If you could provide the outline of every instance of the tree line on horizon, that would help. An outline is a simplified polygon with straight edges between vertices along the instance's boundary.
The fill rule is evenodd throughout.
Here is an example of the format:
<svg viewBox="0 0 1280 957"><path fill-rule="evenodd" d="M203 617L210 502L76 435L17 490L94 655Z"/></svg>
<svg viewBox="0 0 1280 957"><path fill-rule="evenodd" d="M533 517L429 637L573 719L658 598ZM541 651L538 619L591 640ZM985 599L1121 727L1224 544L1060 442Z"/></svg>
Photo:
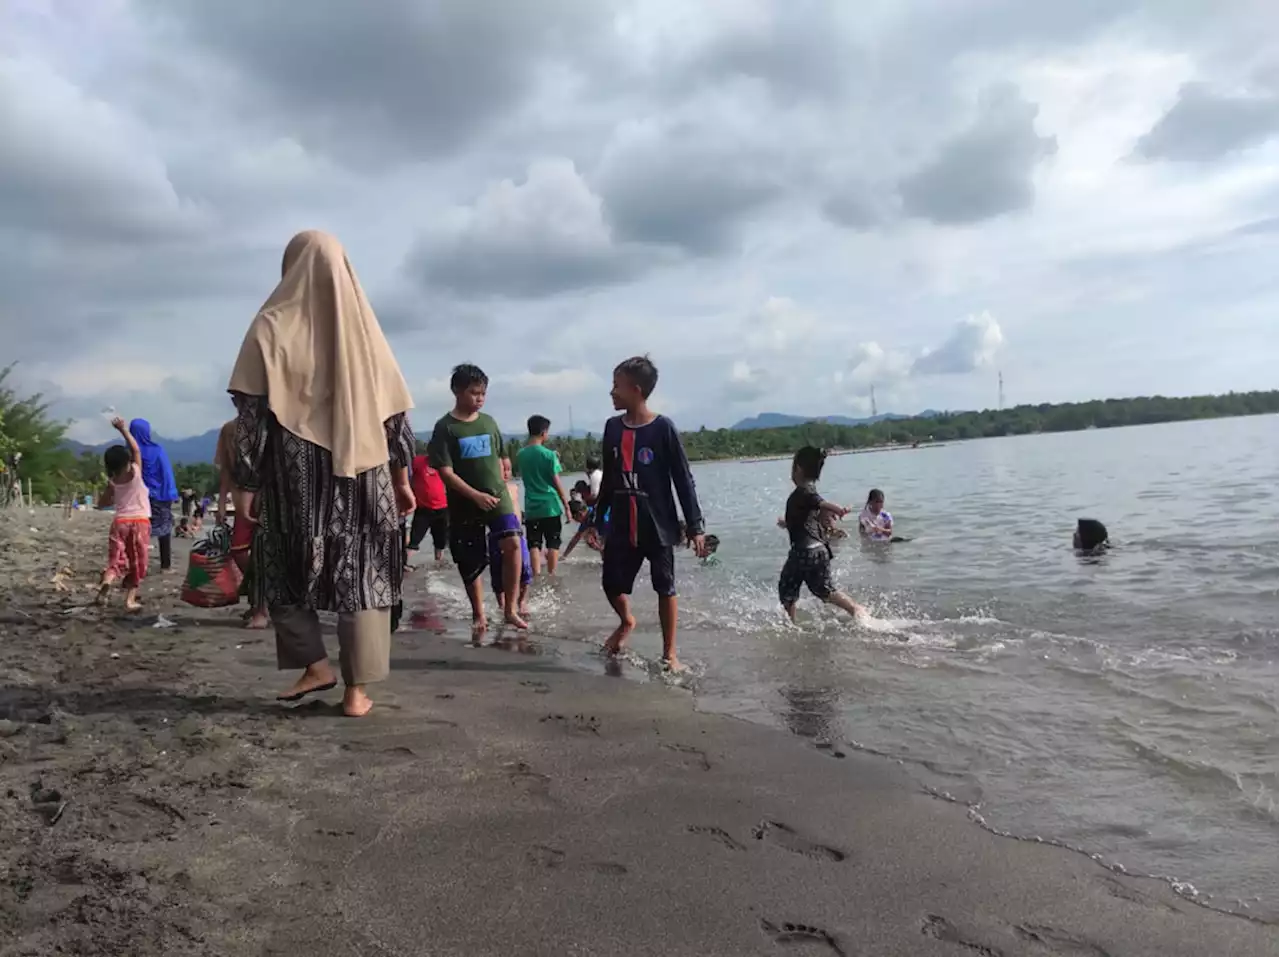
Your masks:
<svg viewBox="0 0 1280 957"><path fill-rule="evenodd" d="M1017 435L1275 413L1280 412L1280 392L1272 390L1189 397L1143 397L1018 406L1009 409L941 414L933 417L888 420L860 425L840 425L819 421L759 430L701 429L681 433L691 462L790 455L801 446L812 445L832 450L846 450ZM11 367L0 371L0 489L12 484L12 456L22 454L16 470L25 490L28 479L35 500L55 503L70 495L96 494L105 481L101 453L92 450L76 454L64 446L67 423L53 419L41 395L20 396L6 383ZM558 453L566 472L584 472L588 457L600 455L600 437L589 435L582 438L552 437L547 444ZM178 488L191 488L201 495L216 495L219 477L212 463L174 463ZM513 461L522 441L512 438L507 447Z"/></svg>

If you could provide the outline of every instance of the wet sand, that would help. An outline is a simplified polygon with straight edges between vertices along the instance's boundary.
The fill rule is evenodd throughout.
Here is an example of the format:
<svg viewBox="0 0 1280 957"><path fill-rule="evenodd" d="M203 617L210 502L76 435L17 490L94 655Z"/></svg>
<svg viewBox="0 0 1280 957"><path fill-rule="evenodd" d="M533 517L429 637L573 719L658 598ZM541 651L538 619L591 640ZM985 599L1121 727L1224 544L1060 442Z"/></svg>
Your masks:
<svg viewBox="0 0 1280 957"><path fill-rule="evenodd" d="M271 700L290 678L275 672L270 634L239 630L233 610L197 611L175 601L181 575L148 578L141 617L87 607L105 546L106 515L0 513L0 848L0 957L15 955L592 955L937 955L941 957L1092 957L1275 954L1277 928L1187 902L1160 882L1115 875L1077 853L994 836L967 820L965 809L923 794L894 764L868 755L809 747L781 732L695 711L686 692L561 670L547 655L465 646L456 631L397 635L391 680L377 689L374 715L356 722L338 715L339 689L292 708ZM177 627L153 628L158 612Z"/></svg>

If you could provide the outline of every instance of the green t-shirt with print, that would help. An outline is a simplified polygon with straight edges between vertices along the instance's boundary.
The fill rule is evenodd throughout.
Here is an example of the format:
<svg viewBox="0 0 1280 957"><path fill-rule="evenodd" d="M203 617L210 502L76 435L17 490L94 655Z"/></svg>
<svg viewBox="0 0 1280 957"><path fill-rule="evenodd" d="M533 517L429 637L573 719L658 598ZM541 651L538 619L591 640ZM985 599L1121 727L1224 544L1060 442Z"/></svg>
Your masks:
<svg viewBox="0 0 1280 957"><path fill-rule="evenodd" d="M479 413L473 421L463 421L448 413L436 423L428 448L428 460L435 469L450 468L463 481L474 489L498 497L499 505L487 512L483 511L469 499L460 495L446 484L450 521L459 524L482 523L499 516L514 514L514 507L502 474L503 441L497 423L487 414Z"/></svg>
<svg viewBox="0 0 1280 957"><path fill-rule="evenodd" d="M563 471L557 454L541 443L522 447L517 456L520 474L524 487L524 516L527 521L555 517L563 515L563 505L555 484L555 477Z"/></svg>

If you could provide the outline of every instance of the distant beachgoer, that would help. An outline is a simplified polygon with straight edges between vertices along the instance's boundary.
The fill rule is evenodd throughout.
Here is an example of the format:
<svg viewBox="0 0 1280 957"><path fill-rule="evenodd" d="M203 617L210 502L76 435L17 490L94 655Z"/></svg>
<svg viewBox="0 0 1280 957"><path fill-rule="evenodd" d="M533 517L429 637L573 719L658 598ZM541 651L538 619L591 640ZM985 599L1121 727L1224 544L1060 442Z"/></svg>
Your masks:
<svg viewBox="0 0 1280 957"><path fill-rule="evenodd" d="M869 492L866 503L858 516L859 533L872 542L890 542L893 538L893 519L891 514L884 509L885 497L881 490L874 488Z"/></svg>
<svg viewBox="0 0 1280 957"><path fill-rule="evenodd" d="M129 424L129 431L139 446L141 457L143 478L148 488L151 508L151 536L158 539L161 571L168 572L172 565L172 540L173 526L172 505L180 500L172 466L163 447L153 439L149 422L138 417Z"/></svg>
<svg viewBox="0 0 1280 957"><path fill-rule="evenodd" d="M1085 555L1096 555L1108 550L1110 546L1107 527L1099 520L1082 518L1078 519L1077 528L1073 535L1073 548L1078 552Z"/></svg>
<svg viewBox="0 0 1280 957"><path fill-rule="evenodd" d="M250 325L228 386L237 408L231 475L237 520L261 525L253 544L276 637L278 668L305 670L280 699L290 702L337 685L323 642L318 610L336 612L344 714L363 717L373 706L365 686L384 680L389 672L391 611L401 597L404 551L400 520L416 508L409 475L415 440L406 412L414 405L400 369L340 243L321 231L304 231L290 241L283 257L281 280Z"/></svg>
<svg viewBox="0 0 1280 957"><path fill-rule="evenodd" d="M488 377L479 367L465 363L453 369L450 384L456 401L453 409L437 421L429 445L428 457L445 482L450 513L450 551L471 603L473 638L487 631L481 576L489 562L489 537L495 535L500 539L504 583L503 605L505 621L521 630L528 627L518 613L518 593L521 564L521 526L503 476L503 461L507 458L500 429L494 419L481 411L487 395Z"/></svg>
<svg viewBox="0 0 1280 957"><path fill-rule="evenodd" d="M243 574L241 592L249 606L243 617L244 627L255 630L265 629L270 623L264 580L261 565L264 548L254 548L255 540L264 534L264 523L261 515L254 517L237 515L233 524L231 538L231 555ZM233 419L221 426L215 452L215 465L219 473L219 490L215 523L221 526L225 523L227 499L235 493L232 478L235 467L236 432L237 420Z"/></svg>
<svg viewBox="0 0 1280 957"><path fill-rule="evenodd" d="M185 488L180 491L181 509L181 515L185 518L191 518L196 496L195 490L189 488Z"/></svg>
<svg viewBox="0 0 1280 957"><path fill-rule="evenodd" d="M108 485L101 505L114 504L115 514L108 536L108 562L101 576L98 598L99 604L106 604L111 586L118 582L125 591L125 609L132 612L142 608L137 595L148 568L151 509L149 490L144 479L142 455L138 443L121 418L114 418L112 424L125 440L126 446L113 445L104 452L104 466L108 476Z"/></svg>
<svg viewBox="0 0 1280 957"><path fill-rule="evenodd" d="M413 460L412 471L413 490L417 506L414 513L409 533L408 550L416 554L428 532L432 535L435 562L442 562L449 535L449 518L446 488L438 471L431 466L427 455L416 455Z"/></svg>
<svg viewBox="0 0 1280 957"><path fill-rule="evenodd" d="M522 530L519 543L521 560L517 598L517 609L521 617L528 615L528 590L534 574L530 548ZM490 574L493 591L500 601L505 593L504 586L504 563L502 559L502 552L504 537L501 533L497 534L490 530L488 541ZM506 481L507 492L512 498L515 517L522 520L519 502L519 488L512 480L512 468L510 459L502 459L503 477Z"/></svg>
<svg viewBox="0 0 1280 957"><path fill-rule="evenodd" d="M603 473L601 460L597 456L591 455L585 459L585 467L587 475L588 491L585 500L588 505L595 505L598 500L603 480Z"/></svg>
<svg viewBox="0 0 1280 957"><path fill-rule="evenodd" d="M780 575L778 586L779 598L789 618L794 621L802 584L820 600L837 606L855 616L866 616L866 609L835 588L831 572L832 553L823 517L824 512L843 517L852 510L824 500L815 488L825 463L826 453L818 448L806 445L795 454L792 467L792 481L796 487L787 500L783 523L790 538L790 550Z"/></svg>
<svg viewBox="0 0 1280 957"><path fill-rule="evenodd" d="M662 662L672 672L682 668L676 656L677 602L674 575L674 547L680 539L677 497L697 556L705 555L702 516L690 467L678 432L669 419L650 410L647 403L658 381L658 371L648 356L637 356L620 363L614 370L611 395L614 407L623 414L607 420L603 435L605 465L594 518L587 534L588 544L599 545L602 534L607 534L603 554L602 587L620 621L606 642L605 651L615 655L623 650L637 622L631 613L630 595L641 566L648 561L653 589L657 593L663 642Z"/></svg>
<svg viewBox="0 0 1280 957"><path fill-rule="evenodd" d="M560 478L562 468L558 454L546 445L551 422L543 415L533 415L526 421L529 435L526 444L517 454L524 491L524 518L527 535L527 549L532 555L532 570L535 577L541 573L544 548L548 575L555 576L562 539L563 521L569 510L569 501Z"/></svg>

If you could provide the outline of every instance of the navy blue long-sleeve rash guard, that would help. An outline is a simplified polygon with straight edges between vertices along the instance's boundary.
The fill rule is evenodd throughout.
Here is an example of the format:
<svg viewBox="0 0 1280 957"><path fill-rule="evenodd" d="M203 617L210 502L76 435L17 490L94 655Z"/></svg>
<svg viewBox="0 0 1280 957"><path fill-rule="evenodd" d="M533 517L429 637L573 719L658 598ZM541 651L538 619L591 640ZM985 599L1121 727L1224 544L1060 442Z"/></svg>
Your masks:
<svg viewBox="0 0 1280 957"><path fill-rule="evenodd" d="M703 533L704 525L689 464L677 429L669 419L659 414L651 423L636 427L624 425L622 415L607 420L603 436L603 479L594 521L597 529L604 529L604 512L610 510L608 540L636 545L654 533L662 546L673 546L679 543L680 533L676 502L677 496L689 536Z"/></svg>

